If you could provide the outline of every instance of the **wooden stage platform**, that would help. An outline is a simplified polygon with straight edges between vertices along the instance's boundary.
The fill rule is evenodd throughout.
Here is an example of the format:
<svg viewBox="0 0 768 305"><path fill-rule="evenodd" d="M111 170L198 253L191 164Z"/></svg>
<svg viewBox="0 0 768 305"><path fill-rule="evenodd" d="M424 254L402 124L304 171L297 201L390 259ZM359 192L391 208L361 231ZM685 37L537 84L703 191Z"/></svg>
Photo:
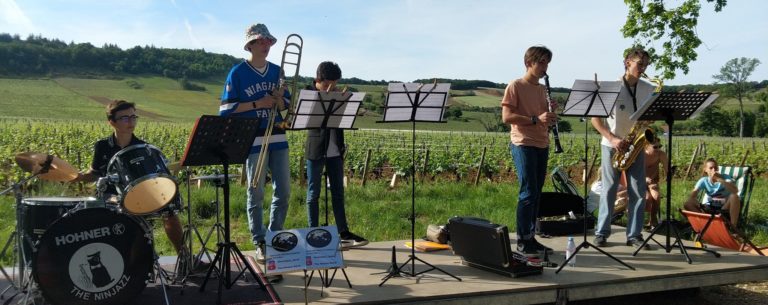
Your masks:
<svg viewBox="0 0 768 305"><path fill-rule="evenodd" d="M614 227L614 232L609 241L609 246L602 249L634 267L634 272L592 248L583 249L578 253L575 267L566 266L558 275L555 268L545 268L543 275L512 278L462 265L459 257L454 255L448 250L426 253L416 252L417 257L460 278L460 282L436 270L430 271L416 278L402 277L391 278L383 286L379 286L391 261L391 246L396 246L398 264L405 262L411 253L404 245L404 241L375 242L363 247L344 252L346 271L353 288L348 287L342 273L338 272L330 287L323 288L316 272L307 291L307 300L313 304L391 304L395 303L442 304L526 304L553 303L560 297L572 301L633 294L764 280L768 280L768 258L711 247L723 255L719 258L699 250L689 250L693 263L689 265L677 247L668 253L651 241L652 250L643 250L633 257L634 248L625 245L625 228ZM303 272L286 273L282 282L273 286L285 304L301 304L305 302L305 294L303 288ZM538 240L556 250L549 260L560 264L564 261L565 236ZM416 272L424 270L429 267L417 261ZM655 239L664 244L664 236L655 235ZM583 236L575 236L577 245L583 240ZM592 242L593 236L589 235L587 241ZM686 245L692 246L691 241L685 241Z"/></svg>
<svg viewBox="0 0 768 305"><path fill-rule="evenodd" d="M411 252L402 241L375 242L363 247L343 252L348 277L353 288L348 287L343 274L339 270L329 288L323 287L316 271L306 292L306 301L312 304L474 304L481 305L554 303L560 298L572 301L681 289L768 280L768 258L711 247L723 255L719 258L699 250L689 250L693 263L689 265L677 247L668 252L654 244L652 250L643 250L633 257L634 248L625 245L625 228L614 227L614 233L609 240L609 246L602 249L634 267L634 272L592 248L583 249L578 253L575 267L566 266L558 275L555 268L545 268L543 274L518 278L511 278L463 265L460 258L448 250L426 253L417 252L417 257L461 279L457 280L434 269L418 277L393 277L379 287L391 263L392 247L396 246L396 259L399 265L407 260ZM304 272L284 273L284 281L271 285L285 304L305 304ZM556 250L549 260L559 264L563 263L566 236L538 240ZM415 265L416 273L425 270L429 266L417 261ZM235 287L231 290L223 290L224 294L243 294L237 289L252 289ZM160 263L173 264L175 257L163 257ZM664 237L656 235L655 239L664 244ZM575 236L577 244L583 240L583 236ZM8 285L2 278L0 290ZM210 288L208 293L215 293L216 288ZM179 293L172 286L171 293ZM251 250L244 253L254 255ZM141 295L149 293L146 289ZM690 241L684 243L690 246Z"/></svg>

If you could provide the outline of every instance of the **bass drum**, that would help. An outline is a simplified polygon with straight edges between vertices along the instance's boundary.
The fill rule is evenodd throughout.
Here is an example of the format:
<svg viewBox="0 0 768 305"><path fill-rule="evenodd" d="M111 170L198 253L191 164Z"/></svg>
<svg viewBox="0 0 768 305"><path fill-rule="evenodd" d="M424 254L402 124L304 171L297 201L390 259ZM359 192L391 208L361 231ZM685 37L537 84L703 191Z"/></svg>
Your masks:
<svg viewBox="0 0 768 305"><path fill-rule="evenodd" d="M153 249L151 241L151 232L145 229L144 223L131 216L119 213L109 208L87 208L73 210L52 224L41 237L32 261L32 273L48 303L60 305L126 304L138 295L145 287L152 269L153 259Z"/></svg>

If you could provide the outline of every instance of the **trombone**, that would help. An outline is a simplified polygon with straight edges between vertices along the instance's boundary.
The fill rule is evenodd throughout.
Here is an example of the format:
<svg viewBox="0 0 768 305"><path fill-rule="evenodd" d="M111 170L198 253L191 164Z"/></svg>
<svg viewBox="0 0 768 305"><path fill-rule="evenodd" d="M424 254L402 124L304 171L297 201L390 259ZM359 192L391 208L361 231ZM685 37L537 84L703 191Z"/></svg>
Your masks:
<svg viewBox="0 0 768 305"><path fill-rule="evenodd" d="M300 64L303 45L303 39L297 34L290 34L286 39L282 56L279 86L280 89L290 88L289 92L291 99L288 110L284 119L277 127L285 130L290 128L291 124L290 120L293 113L296 97L298 82L300 78L299 73ZM269 117L267 127L264 134L258 159L255 168L254 176L250 182L252 187L257 187L259 180L263 173L267 157L270 140L275 124L275 118L282 108L282 96L278 96L275 103L272 108ZM286 80L286 69L289 65L294 69L291 77ZM282 92L281 89L276 92Z"/></svg>

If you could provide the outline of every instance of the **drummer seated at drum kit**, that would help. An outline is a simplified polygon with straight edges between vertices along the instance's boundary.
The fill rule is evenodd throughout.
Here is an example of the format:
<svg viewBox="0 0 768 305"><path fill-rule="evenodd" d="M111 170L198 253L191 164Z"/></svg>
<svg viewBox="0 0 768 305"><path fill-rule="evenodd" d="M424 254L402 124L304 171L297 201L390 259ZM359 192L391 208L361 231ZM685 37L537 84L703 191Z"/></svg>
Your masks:
<svg viewBox="0 0 768 305"><path fill-rule="evenodd" d="M114 133L108 137L97 141L94 146L94 154L91 167L86 173L80 172L72 182L94 182L117 171L120 180L151 168L163 169L163 173L159 175L151 173L133 181L121 181L117 183L108 183L99 195L108 203L122 204L123 210L131 214L142 215L161 215L163 220L166 234L179 256L190 254L183 244L183 230L179 219L177 215L178 209L171 208L171 200L177 200L175 181L171 179L163 161L158 164L145 164L153 159L164 160L159 150L139 139L133 134L138 121L135 104L121 100L115 100L106 106L106 113L109 125L113 128ZM145 194L159 191L155 189L164 186L168 189L172 189L170 196L163 194L167 198L159 205L162 209L146 209L145 201L157 198L156 194ZM128 154L131 147L147 151L157 150L151 155L122 162L114 155ZM136 213L127 204L130 195L134 195L133 201L142 202L142 207ZM207 270L209 264L201 261L195 264L195 273ZM123 173L119 171L131 171L130 165L142 167L129 173ZM162 183L146 183L146 177L156 180ZM119 192L117 186L121 187Z"/></svg>

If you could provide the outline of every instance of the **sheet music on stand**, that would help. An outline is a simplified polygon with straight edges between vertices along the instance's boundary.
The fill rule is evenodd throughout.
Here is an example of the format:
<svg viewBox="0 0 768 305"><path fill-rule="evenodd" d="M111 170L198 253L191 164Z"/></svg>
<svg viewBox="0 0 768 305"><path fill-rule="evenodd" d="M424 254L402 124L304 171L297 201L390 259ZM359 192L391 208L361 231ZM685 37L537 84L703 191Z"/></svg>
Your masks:
<svg viewBox="0 0 768 305"><path fill-rule="evenodd" d="M618 81L598 81L596 74L594 80L576 80L567 99L562 116L569 116L586 118L589 117L609 117L611 114L621 90L622 83ZM597 251L630 269L635 271L635 268L631 266L595 245L587 241L588 226L587 225L587 217L583 217L583 240L576 248L572 255L568 257L556 271L557 275L576 255L580 250L587 248L591 248ZM582 161L585 169L588 168L589 140L588 141L590 120L584 120L585 127L584 132L584 154ZM589 194L588 183L584 183L583 211L583 215L588 215L587 206L587 201ZM589 173L587 173L584 180L589 182Z"/></svg>
<svg viewBox="0 0 768 305"><path fill-rule="evenodd" d="M615 104L620 92L622 84L618 81L605 81L585 80L575 80L569 95L566 101L563 112L559 115L565 116L584 117L609 117Z"/></svg>
<svg viewBox="0 0 768 305"><path fill-rule="evenodd" d="M382 122L443 122L444 105L445 106L450 88L450 83L421 84L419 83L390 83L388 86L388 95Z"/></svg>
<svg viewBox="0 0 768 305"><path fill-rule="evenodd" d="M671 115L673 120L683 120L696 117L704 109L710 106L720 95L711 92L691 93L658 92L651 95L648 99L635 113L630 116L630 119L635 120L649 121L664 120L668 119L668 115Z"/></svg>
<svg viewBox="0 0 768 305"><path fill-rule="evenodd" d="M294 119L291 125L293 130L326 128L345 129L352 129L360 106L366 94L365 92L325 92L310 90L301 90L295 110Z"/></svg>
<svg viewBox="0 0 768 305"><path fill-rule="evenodd" d="M686 120L697 115L720 96L711 92L691 93L657 92L652 94L644 104L629 118L640 121L663 121L668 125L667 140L667 151L671 152L673 148L674 121ZM666 163L666 219L662 220L644 241L642 246L637 248L632 256L636 256L645 246L650 241L654 241L669 254L674 247L678 247L688 263L692 264L692 259L686 249L697 250L707 252L719 257L717 253L709 249L698 247L684 246L680 230L680 222L671 215L672 205L671 201L672 195L672 174L673 154L667 153L668 159ZM655 240L654 236L659 232L667 241L663 244ZM672 237L676 238L673 244Z"/></svg>

